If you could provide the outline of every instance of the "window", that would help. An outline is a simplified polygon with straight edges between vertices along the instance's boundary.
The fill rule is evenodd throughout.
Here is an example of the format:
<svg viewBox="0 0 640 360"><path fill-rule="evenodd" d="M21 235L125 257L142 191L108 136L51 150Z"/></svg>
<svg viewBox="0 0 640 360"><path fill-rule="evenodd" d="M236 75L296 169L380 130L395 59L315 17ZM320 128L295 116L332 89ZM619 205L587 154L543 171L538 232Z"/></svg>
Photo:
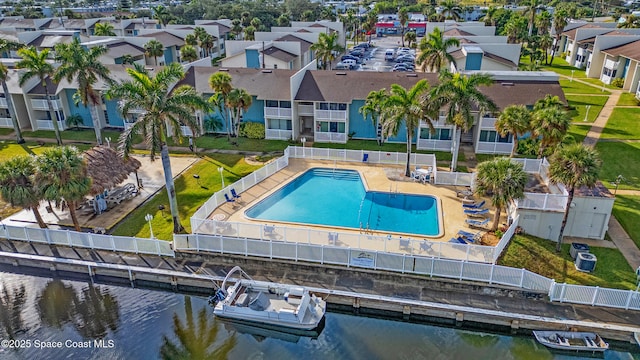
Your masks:
<svg viewBox="0 0 640 360"><path fill-rule="evenodd" d="M452 136L451 131L450 129L435 129L435 133L431 133L430 129L428 128L421 128L420 133L420 138L422 139L441 140L451 140Z"/></svg>
<svg viewBox="0 0 640 360"><path fill-rule="evenodd" d="M496 143L494 142L503 143L512 143L511 139L512 135L510 134L504 137L500 136L496 131L490 130L481 130L480 134L480 138L479 141L482 142L487 142Z"/></svg>
<svg viewBox="0 0 640 360"><path fill-rule="evenodd" d="M268 129L281 130L292 130L292 124L291 120L287 119L267 119Z"/></svg>
<svg viewBox="0 0 640 360"><path fill-rule="evenodd" d="M317 103L316 105L316 109L323 110L346 111L347 107L347 104L343 103Z"/></svg>
<svg viewBox="0 0 640 360"><path fill-rule="evenodd" d="M291 107L291 102L289 101L280 101L279 103L279 107L281 108L285 108L290 109Z"/></svg>
<svg viewBox="0 0 640 360"><path fill-rule="evenodd" d="M346 133L345 132L345 123L341 122L331 122L324 121L320 122L316 122L316 130L320 132Z"/></svg>
<svg viewBox="0 0 640 360"><path fill-rule="evenodd" d="M266 100L265 103L265 107L276 108L278 107L278 101L274 100Z"/></svg>
<svg viewBox="0 0 640 360"><path fill-rule="evenodd" d="M277 69L278 67L277 63L276 65L275 63L273 66L274 69Z"/></svg>
<svg viewBox="0 0 640 360"><path fill-rule="evenodd" d="M104 115L105 122L108 126L110 124L109 115L108 117L108 112L105 110L103 111Z"/></svg>

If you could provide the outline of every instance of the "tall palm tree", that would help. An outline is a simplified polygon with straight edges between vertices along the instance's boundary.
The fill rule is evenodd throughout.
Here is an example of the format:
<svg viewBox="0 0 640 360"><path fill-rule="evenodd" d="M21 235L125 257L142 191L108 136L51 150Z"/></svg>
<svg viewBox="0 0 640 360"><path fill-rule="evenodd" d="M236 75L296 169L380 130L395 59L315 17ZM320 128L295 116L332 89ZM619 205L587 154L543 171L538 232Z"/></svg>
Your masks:
<svg viewBox="0 0 640 360"><path fill-rule="evenodd" d="M560 252L565 227L567 222L569 211L574 198L575 190L583 186L592 187L596 184L601 166L601 161L596 150L590 147L578 143L562 147L556 150L550 159L549 174L551 182L563 184L567 188L568 194L567 204L564 214L556 247L556 251Z"/></svg>
<svg viewBox="0 0 640 360"><path fill-rule="evenodd" d="M164 173L171 214L173 219L174 232L178 233L184 230L180 222L175 189L171 169L167 141L167 131L169 126L173 130L173 134L178 140L182 140L181 124L188 126L194 134L199 133L197 121L195 117L195 110L209 111L209 107L207 103L196 91L192 86L184 85L171 89L179 81L184 78L185 74L181 65L177 63L172 63L160 71L154 76L141 69L126 69L132 80L111 86L107 93L107 99L121 99L121 113L125 115L133 109L143 109L134 125L122 133L119 140L119 150L124 157L128 157L132 149L135 137L138 133L142 134L150 151L151 159L155 160L157 153L160 152Z"/></svg>
<svg viewBox="0 0 640 360"><path fill-rule="evenodd" d="M188 63L198 60L199 57L197 51L194 46L190 45L183 45L180 50L181 60Z"/></svg>
<svg viewBox="0 0 640 360"><path fill-rule="evenodd" d="M401 31L401 35L402 47L405 47L404 43L405 27L409 20L409 17L407 8L400 8L398 14L398 19L400 23Z"/></svg>
<svg viewBox="0 0 640 360"><path fill-rule="evenodd" d="M535 25L537 29L537 34L540 35L544 35L549 33L552 23L552 19L551 14L547 11L545 10L536 16L535 21Z"/></svg>
<svg viewBox="0 0 640 360"><path fill-rule="evenodd" d="M57 83L63 78L70 82L75 79L78 87L76 93L80 103L89 109L98 145L102 145L102 140L101 131L102 125L100 120L98 107L102 101L101 96L94 87L95 83L99 80L109 83L111 82L109 69L100 61L101 56L107 53L108 49L104 46L95 46L88 49L82 46L78 38L74 38L72 42L67 44L63 43L55 45L56 59L61 65L55 70L54 79Z"/></svg>
<svg viewBox="0 0 640 360"><path fill-rule="evenodd" d="M111 23L105 22L99 22L94 25L94 36L116 36L116 34L114 31L114 27Z"/></svg>
<svg viewBox="0 0 640 360"><path fill-rule="evenodd" d="M76 232L81 230L76 214L76 209L79 201L82 201L89 192L91 187L91 178L87 176L87 165L80 153L75 147L66 146L46 149L41 155L36 158L37 170L35 178L37 186L41 188L44 199L49 200L66 201Z"/></svg>
<svg viewBox="0 0 640 360"><path fill-rule="evenodd" d="M16 139L18 144L25 143L20 126L18 122L14 107L13 100L8 88L7 82L9 74L9 70L6 65L0 62L0 81L7 104L8 111L16 134ZM2 39L0 39L0 53L8 52L12 50L18 49L22 46L18 43L9 41Z"/></svg>
<svg viewBox="0 0 640 360"><path fill-rule="evenodd" d="M39 52L35 47L31 46L32 47L24 47L18 50L18 55L23 59L16 64L16 68L25 70L19 75L19 83L21 87L29 80L34 77L38 78L43 86L50 114L55 109L51 100L47 83L47 78L52 78L55 71L53 66L48 60L50 50L46 48ZM58 146L62 145L62 141L57 119L55 115L51 116L51 117Z"/></svg>
<svg viewBox="0 0 640 360"><path fill-rule="evenodd" d="M214 46L214 38L211 34L206 33L199 38L199 45L202 49L203 51L202 57L206 57L210 56L211 50Z"/></svg>
<svg viewBox="0 0 640 360"><path fill-rule="evenodd" d="M498 110L494 102L479 90L479 86L490 86L493 82L491 76L484 74L472 74L468 76L458 73L452 73L445 70L440 73L439 78L440 84L433 89L432 101L443 107L447 107L446 116L446 122L455 125L454 138L454 151L452 161L452 171L455 171L457 167L457 158L459 150L462 131L468 131L472 126L475 118L471 111L477 110L480 113L494 113Z"/></svg>
<svg viewBox="0 0 640 360"><path fill-rule="evenodd" d="M518 137L529 131L531 126L531 112L523 105L512 105L505 108L495 123L495 127L498 133L502 136L509 134L513 134L513 146L510 157L514 157L517 151L518 145Z"/></svg>
<svg viewBox="0 0 640 360"><path fill-rule="evenodd" d="M382 112L381 117L383 134L387 137L397 135L403 123L406 129L406 143L407 159L405 171L405 176L410 177L410 159L413 137L421 121L425 121L432 129L433 127L430 119L434 117L435 112L431 106L424 105L430 103L427 98L430 88L428 82L423 79L416 83L413 87L408 90L397 84L392 84L389 95L382 108Z"/></svg>
<svg viewBox="0 0 640 360"><path fill-rule="evenodd" d="M404 36L404 40L407 41L407 45L410 49L411 47L411 45L416 41L417 37L417 36L416 32L412 31L408 31Z"/></svg>
<svg viewBox="0 0 640 360"><path fill-rule="evenodd" d="M540 0L528 0L527 4L527 8L524 12L529 15L528 24L528 37L532 36L535 23L535 21L537 9L540 4Z"/></svg>
<svg viewBox="0 0 640 360"><path fill-rule="evenodd" d="M240 88L233 88L229 93L227 97L227 107L231 110L232 120L232 136L237 137L239 132L240 118L243 112L248 110L252 103L252 98L250 94L244 89Z"/></svg>
<svg viewBox="0 0 640 360"><path fill-rule="evenodd" d="M237 37L241 34L243 29L241 20L237 19L233 19L231 25L231 32L235 37L237 40Z"/></svg>
<svg viewBox="0 0 640 360"><path fill-rule="evenodd" d="M159 5L158 6L152 7L153 14L153 18L159 21L162 26L166 28L166 26L169 22L171 20L172 16L168 9L165 6Z"/></svg>
<svg viewBox="0 0 640 360"><path fill-rule="evenodd" d="M365 119L370 116L377 134L376 136L378 144L382 145L383 140L382 133L378 133L378 129L380 128L380 116L384 108L386 100L388 96L385 88L377 91L371 91L368 95L363 106L359 110Z"/></svg>
<svg viewBox="0 0 640 360"><path fill-rule="evenodd" d="M560 144L566 134L571 123L571 119L565 110L555 106L553 106L534 111L532 118L532 128L534 136L541 137L538 155L538 158L542 158L546 149L554 146Z"/></svg>
<svg viewBox="0 0 640 360"><path fill-rule="evenodd" d="M497 229L499 224L502 210L507 206L510 201L524 197L524 190L528 180L528 176L521 164L512 162L509 158L503 157L480 163L477 168L477 173L475 185L477 193L482 194L490 193L492 205L496 208L493 223L490 230L494 231Z"/></svg>
<svg viewBox="0 0 640 360"><path fill-rule="evenodd" d="M288 27L290 24L290 19L288 15L286 14L282 14L277 18L277 22L278 26L283 27Z"/></svg>
<svg viewBox="0 0 640 360"><path fill-rule="evenodd" d="M436 27L428 36L422 39L418 47L419 47L420 54L417 59L417 63L421 65L422 71L426 71L428 69L433 72L440 72L441 68L447 62L455 65L455 60L451 54L449 54L447 50L451 47L457 47L461 45L459 39L451 37L445 39L443 31L440 28Z"/></svg>
<svg viewBox="0 0 640 360"><path fill-rule="evenodd" d="M198 40L195 34L191 33L192 34L187 34L184 39L185 45L195 46L198 42Z"/></svg>
<svg viewBox="0 0 640 360"><path fill-rule="evenodd" d="M322 33L319 34L319 37L317 42L311 45L311 50L315 52L315 57L321 60L322 64L322 68L326 70L328 64L331 71L331 63L335 58L337 53L340 53L344 51L344 47L338 44L338 34L339 33L335 32L330 34Z"/></svg>
<svg viewBox="0 0 640 360"><path fill-rule="evenodd" d="M225 72L216 72L209 77L209 87L214 91L214 95L209 100L218 110L227 129L228 140L230 140L232 127L231 120L226 107L229 94L233 89L231 75Z"/></svg>
<svg viewBox="0 0 640 360"><path fill-rule="evenodd" d="M42 198L42 193L40 188L36 186L34 177L36 172L36 166L33 157L27 156L18 156L10 159L4 162L0 163L0 195L4 201L9 203L13 206L18 206L23 208L32 210L40 228L46 228L47 226L44 222L39 212L38 207Z"/></svg>
<svg viewBox="0 0 640 360"><path fill-rule="evenodd" d="M568 15L566 11L558 8L559 9L555 9L553 16L553 26L555 34L555 40L552 52L550 62L550 66L553 62L554 58L559 46L559 42L563 29L567 26L568 22Z"/></svg>
<svg viewBox="0 0 640 360"><path fill-rule="evenodd" d="M145 55L154 57L154 63L157 67L158 64L157 59L158 56L162 56L164 53L164 46L160 41L153 39L144 44L145 54Z"/></svg>
<svg viewBox="0 0 640 360"><path fill-rule="evenodd" d="M534 103L533 111L537 111L546 108L555 107L562 108L565 104L560 100L558 96L555 96L550 94L546 94L544 97L536 101L535 105Z"/></svg>
<svg viewBox="0 0 640 360"><path fill-rule="evenodd" d="M250 25L244 28L244 39L248 41L251 41L255 40L255 33L256 29L254 26Z"/></svg>
<svg viewBox="0 0 640 360"><path fill-rule="evenodd" d="M480 17L484 22L486 27L487 26L495 26L496 24L496 17L498 8L495 6L489 6L485 11L484 9L484 13L485 14Z"/></svg>
<svg viewBox="0 0 640 360"><path fill-rule="evenodd" d="M458 4L455 0L445 0L440 3L441 12L446 19L452 19L457 21L461 19L461 9Z"/></svg>

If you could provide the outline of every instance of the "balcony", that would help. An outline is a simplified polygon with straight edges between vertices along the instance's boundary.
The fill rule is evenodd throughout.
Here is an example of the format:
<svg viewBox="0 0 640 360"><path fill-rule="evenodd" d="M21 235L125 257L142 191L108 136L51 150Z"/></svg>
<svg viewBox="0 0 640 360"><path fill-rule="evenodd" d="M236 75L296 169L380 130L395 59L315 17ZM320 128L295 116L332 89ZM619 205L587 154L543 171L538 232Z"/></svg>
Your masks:
<svg viewBox="0 0 640 360"><path fill-rule="evenodd" d="M12 118L6 118L2 117L1 119L0 117L0 128L13 128Z"/></svg>
<svg viewBox="0 0 640 360"><path fill-rule="evenodd" d="M345 110L315 110L315 120L319 120L342 121L346 121L347 117L347 111Z"/></svg>
<svg viewBox="0 0 640 360"><path fill-rule="evenodd" d="M265 138L271 140L288 140L292 138L292 131L290 130L270 129L266 129Z"/></svg>
<svg viewBox="0 0 640 360"><path fill-rule="evenodd" d="M8 106L7 99L3 97L0 97L0 108L8 108Z"/></svg>
<svg viewBox="0 0 640 360"><path fill-rule="evenodd" d="M291 117L292 112L290 108L270 107L264 107L264 116L270 118L285 118L290 119Z"/></svg>
<svg viewBox="0 0 640 360"><path fill-rule="evenodd" d="M50 110L49 108L48 101L45 99L31 99L31 105L34 110L42 110L46 111ZM62 105L61 100L58 99L54 100L50 100L53 105L53 110L62 110Z"/></svg>
<svg viewBox="0 0 640 360"><path fill-rule="evenodd" d="M498 154L510 154L513 147L513 143L489 142L478 142L476 150L477 153Z"/></svg>
<svg viewBox="0 0 640 360"><path fill-rule="evenodd" d="M314 114L314 106L312 105L298 105L298 115L307 116L313 116Z"/></svg>
<svg viewBox="0 0 640 360"><path fill-rule="evenodd" d="M452 140L445 140L423 139L418 139L416 148L420 150L441 151L450 152L452 147Z"/></svg>
<svg viewBox="0 0 640 360"><path fill-rule="evenodd" d="M52 120L45 119L43 120L36 120L37 131L38 130L54 130L54 125ZM66 123L63 121L58 121L58 129L61 130L65 130L66 128Z"/></svg>
<svg viewBox="0 0 640 360"><path fill-rule="evenodd" d="M487 128L494 130L495 130L495 124L498 118L487 116L480 118L480 126L478 126L482 129Z"/></svg>
<svg viewBox="0 0 640 360"><path fill-rule="evenodd" d="M314 134L314 141L319 142L345 143L346 143L347 139L347 135L345 133L329 132L317 132L317 130Z"/></svg>

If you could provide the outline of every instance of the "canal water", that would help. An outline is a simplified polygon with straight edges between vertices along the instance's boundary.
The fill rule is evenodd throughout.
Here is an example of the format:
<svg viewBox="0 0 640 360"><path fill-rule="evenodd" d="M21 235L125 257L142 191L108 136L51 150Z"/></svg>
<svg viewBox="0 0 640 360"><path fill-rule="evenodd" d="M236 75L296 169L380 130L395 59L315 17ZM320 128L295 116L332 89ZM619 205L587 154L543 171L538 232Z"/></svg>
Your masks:
<svg viewBox="0 0 640 360"><path fill-rule="evenodd" d="M327 313L324 329L314 338L263 331L215 320L206 298L158 291L92 284L82 282L38 277L0 272L0 359L265 359L529 359L578 359L578 356L553 354L529 337L515 337L483 333L451 328L401 322L334 313ZM606 351L605 359L640 359L640 352Z"/></svg>

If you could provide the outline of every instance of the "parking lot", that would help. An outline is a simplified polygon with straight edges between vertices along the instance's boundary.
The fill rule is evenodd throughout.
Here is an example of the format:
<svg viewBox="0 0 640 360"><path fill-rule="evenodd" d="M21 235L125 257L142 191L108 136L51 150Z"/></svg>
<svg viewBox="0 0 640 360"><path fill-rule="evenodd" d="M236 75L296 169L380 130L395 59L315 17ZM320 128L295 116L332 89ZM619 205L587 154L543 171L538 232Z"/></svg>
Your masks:
<svg viewBox="0 0 640 360"><path fill-rule="evenodd" d="M361 63L356 66L352 70L363 71L376 71L380 72L391 71L396 63L395 61L391 61L385 60L385 53L387 49L393 49L395 53L401 45L400 36L394 36L392 37L386 37L380 38L372 37L371 46L370 48L365 50L363 55L360 59ZM349 54L349 52L354 46L353 41L348 41L346 54ZM336 65L340 64L341 56L336 59Z"/></svg>

